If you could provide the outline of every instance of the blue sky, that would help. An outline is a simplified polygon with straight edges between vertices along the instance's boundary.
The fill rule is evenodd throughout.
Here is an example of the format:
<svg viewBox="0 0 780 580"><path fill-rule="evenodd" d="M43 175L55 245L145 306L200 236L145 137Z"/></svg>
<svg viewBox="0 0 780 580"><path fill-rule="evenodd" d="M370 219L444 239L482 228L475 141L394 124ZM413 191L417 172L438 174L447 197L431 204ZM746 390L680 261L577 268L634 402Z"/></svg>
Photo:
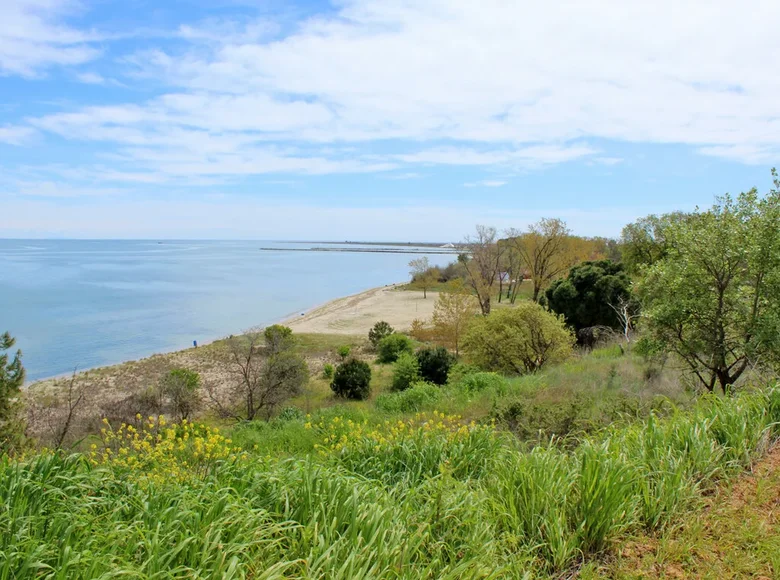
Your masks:
<svg viewBox="0 0 780 580"><path fill-rule="evenodd" d="M496 0L341 0L337 2L133 0L0 0L0 237L49 237L459 240L477 224L522 228L541 217L562 217L577 234L617 235L624 224L642 215L711 204L715 195L770 186L769 168L780 158L780 76L776 75L780 2L757 1L741 6L731 1L638 3L601 0L549 3Z"/></svg>

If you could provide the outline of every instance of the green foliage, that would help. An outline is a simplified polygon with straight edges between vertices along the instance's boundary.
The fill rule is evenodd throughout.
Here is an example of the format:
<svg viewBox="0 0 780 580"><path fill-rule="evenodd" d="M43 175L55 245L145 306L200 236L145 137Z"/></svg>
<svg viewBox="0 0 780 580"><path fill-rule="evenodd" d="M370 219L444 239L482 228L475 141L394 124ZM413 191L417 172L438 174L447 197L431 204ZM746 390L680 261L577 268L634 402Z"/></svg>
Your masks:
<svg viewBox="0 0 780 580"><path fill-rule="evenodd" d="M506 388L507 382L503 377L496 373L492 372L473 372L463 376L458 380L457 385L461 388L469 392L475 393L490 390L500 392Z"/></svg>
<svg viewBox="0 0 780 580"><path fill-rule="evenodd" d="M424 380L439 385L443 385L447 383L450 369L456 361L455 357L445 348L440 346L438 347L426 347L417 351L416 356L419 366L420 377Z"/></svg>
<svg viewBox="0 0 780 580"><path fill-rule="evenodd" d="M512 308L497 310L486 316L474 320L467 332L464 345L471 360L484 369L508 373L520 374L540 370L546 363L562 361L571 355L574 341L571 331L567 329L562 318L544 310L542 306L532 302L522 302Z"/></svg>
<svg viewBox="0 0 780 580"><path fill-rule="evenodd" d="M184 368L177 368L171 370L163 376L158 384L158 391L160 395L167 403L172 417L177 421L190 418L199 401L200 376L197 372Z"/></svg>
<svg viewBox="0 0 780 580"><path fill-rule="evenodd" d="M398 333L394 333L380 340L377 347L378 355L378 361L381 363L392 363L396 361L400 355L404 353L413 354L414 350L414 346L412 340L406 335Z"/></svg>
<svg viewBox="0 0 780 580"><path fill-rule="evenodd" d="M16 340L6 332L0 336L0 454L16 449L20 445L24 430L24 425L20 412L20 389L24 382L25 372L21 362L21 351L16 352L13 359L9 362L8 350L14 346Z"/></svg>
<svg viewBox="0 0 780 580"><path fill-rule="evenodd" d="M406 353L402 353L393 365L392 388L395 391L402 391L408 389L413 383L418 381L420 377L420 366L417 358L413 355Z"/></svg>
<svg viewBox="0 0 780 580"><path fill-rule="evenodd" d="M394 330L386 321L379 321L371 328L368 334L368 338L373 348L377 348L380 341L384 338L393 334Z"/></svg>
<svg viewBox="0 0 780 580"><path fill-rule="evenodd" d="M324 379L328 380L333 378L334 373L335 369L333 365L329 363L325 363L323 367L322 375Z"/></svg>
<svg viewBox="0 0 780 580"><path fill-rule="evenodd" d="M601 326L619 328L621 324L614 309L610 305L617 305L621 299L631 299L631 281L622 264L601 260L602 261L584 262L571 268L566 278L557 280L550 285L545 294L549 308L553 311L564 316L567 323L577 331L586 327Z"/></svg>
<svg viewBox="0 0 780 580"><path fill-rule="evenodd" d="M350 354L351 350L351 346L347 345L343 345L339 347L338 346L337 352L339 356L342 360L345 360Z"/></svg>
<svg viewBox="0 0 780 580"><path fill-rule="evenodd" d="M681 211L658 216L650 215L625 226L622 230L620 248L622 261L629 273L636 274L646 267L652 265L666 256L669 248L669 242L667 234L667 228L685 222L690 215Z"/></svg>
<svg viewBox="0 0 780 580"><path fill-rule="evenodd" d="M273 355L290 349L294 344L294 340L292 330L288 327L281 325L275 324L264 329L263 333L268 354Z"/></svg>
<svg viewBox="0 0 780 580"><path fill-rule="evenodd" d="M710 392L719 386L725 393L752 364L777 365L780 361L780 263L780 181L775 177L775 189L761 199L755 189L741 194L735 199L725 195L710 211L695 213L686 220L666 228L668 246L667 255L650 268L640 286L640 293L646 309L646 325L653 340L664 350L678 355L701 385Z"/></svg>
<svg viewBox="0 0 780 580"><path fill-rule="evenodd" d="M276 420L282 422L289 422L296 421L301 422L305 419L305 414L298 407L288 406L281 410L279 414L277 415Z"/></svg>
<svg viewBox="0 0 780 580"><path fill-rule="evenodd" d="M339 365L336 370L331 385L331 389L337 396L348 399L357 400L363 400L369 397L370 393L371 367L368 364L357 359L350 359Z"/></svg>
<svg viewBox="0 0 780 580"><path fill-rule="evenodd" d="M416 382L409 388L400 392L390 393L385 393L376 398L376 406L378 410L390 413L407 413L418 412L432 409L434 404L439 401L442 395L442 391L439 386L425 382Z"/></svg>
<svg viewBox="0 0 780 580"><path fill-rule="evenodd" d="M262 443L282 455L316 449L310 456L272 459L250 453L212 464L207 473L198 474L179 463L180 480L148 463L140 469L119 461L93 462L81 455L44 453L16 461L0 458L0 578L29 578L45 572L53 578L94 578L118 576L169 579L184 577L239 579L327 578L337 580L381 578L422 578L455 579L568 577L616 542L645 530L659 536L664 529L688 521L688 506L722 479L740 473L765 449L767 433L780 412L780 394L773 388L726 398L704 397L692 410L613 429L583 439L578 447L566 449L555 444L525 452L494 429L440 413L428 413L388 422L347 407L324 410L314 417L287 421L241 423L233 436L247 447ZM397 401L421 391L440 392L436 386L418 386L391 396ZM155 474L151 482L137 478L143 469Z"/></svg>

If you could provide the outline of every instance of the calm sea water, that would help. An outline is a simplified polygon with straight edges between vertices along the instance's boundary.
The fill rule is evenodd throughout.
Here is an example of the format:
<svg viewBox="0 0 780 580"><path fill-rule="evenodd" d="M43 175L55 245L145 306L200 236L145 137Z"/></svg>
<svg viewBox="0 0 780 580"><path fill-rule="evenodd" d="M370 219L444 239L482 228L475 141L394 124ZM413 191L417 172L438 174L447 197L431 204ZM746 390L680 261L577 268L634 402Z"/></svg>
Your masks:
<svg viewBox="0 0 780 580"><path fill-rule="evenodd" d="M154 353L190 347L193 341L206 342L259 325L266 325L332 299L373 287L407 280L411 255L343 252L289 252L281 248L306 248L317 244L228 241L163 241L0 240L0 332L7 330L16 337L30 381L69 372L75 367L85 369L140 358ZM446 264L453 256L430 255L431 264ZM280 251L260 251L260 247L279 247Z"/></svg>

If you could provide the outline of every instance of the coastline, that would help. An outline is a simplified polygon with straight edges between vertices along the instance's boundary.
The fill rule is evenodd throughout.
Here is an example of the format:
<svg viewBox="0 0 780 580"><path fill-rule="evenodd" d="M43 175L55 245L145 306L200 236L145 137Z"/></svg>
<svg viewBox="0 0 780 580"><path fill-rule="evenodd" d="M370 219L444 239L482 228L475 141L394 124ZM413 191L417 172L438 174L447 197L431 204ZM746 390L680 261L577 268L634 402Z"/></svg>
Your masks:
<svg viewBox="0 0 780 580"><path fill-rule="evenodd" d="M309 331L311 320L319 317L324 313L337 316L367 298L375 297L381 291L386 291L402 292L398 288L406 282L397 282L381 286L372 287L353 294L342 296L316 304L299 313L288 313L263 326L251 326L235 333L239 335L244 334L255 328L263 328L275 324L282 324L290 326L294 332L303 333L318 333L322 331ZM220 341L227 339L230 335L224 335L207 339L203 341L198 341L198 347L174 348L167 350L159 350L142 357L128 359L105 365L86 368L76 370L76 377L109 371L123 366L141 363L156 358L196 353L199 349L206 348ZM72 376L74 372L68 372L57 375L40 378L27 382L23 385L23 390L48 386L51 384L67 380ZM345 334L351 333L325 329L324 333ZM413 291L409 294L417 294Z"/></svg>

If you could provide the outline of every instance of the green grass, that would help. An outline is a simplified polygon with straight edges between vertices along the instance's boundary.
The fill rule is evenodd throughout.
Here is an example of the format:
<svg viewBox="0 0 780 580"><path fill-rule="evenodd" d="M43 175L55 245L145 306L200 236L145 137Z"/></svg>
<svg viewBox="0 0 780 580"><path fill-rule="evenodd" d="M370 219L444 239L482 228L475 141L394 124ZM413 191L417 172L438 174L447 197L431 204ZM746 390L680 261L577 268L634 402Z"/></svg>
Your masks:
<svg viewBox="0 0 780 580"><path fill-rule="evenodd" d="M665 563L682 557L684 543L697 539L674 535L702 497L745 472L780 433L780 388L743 392L730 399L703 397L682 409L614 425L579 437L577 445L541 444L527 452L516 437L488 422L469 424L443 414L416 416L383 413L369 406L342 405L323 409L303 419L243 425L233 431L233 440L249 449L248 457L214 463L211 469L160 483L159 472L89 462L84 456L41 454L0 463L0 578L326 578L330 579L419 578L544 578L569 576L576 565L592 577L605 570L602 555L620 550L628 538L669 537ZM741 541L759 546L756 557L769 563L733 566L735 570L767 570L777 541L759 538L760 527L728 521L731 511L716 519ZM541 392L544 377L507 382L507 396ZM603 358L570 363L585 374L597 373ZM644 570L645 560L624 563L628 570ZM692 574L705 570L694 563L682 562ZM455 398L466 395L455 385L448 387ZM620 560L616 560L615 577L622 577Z"/></svg>

